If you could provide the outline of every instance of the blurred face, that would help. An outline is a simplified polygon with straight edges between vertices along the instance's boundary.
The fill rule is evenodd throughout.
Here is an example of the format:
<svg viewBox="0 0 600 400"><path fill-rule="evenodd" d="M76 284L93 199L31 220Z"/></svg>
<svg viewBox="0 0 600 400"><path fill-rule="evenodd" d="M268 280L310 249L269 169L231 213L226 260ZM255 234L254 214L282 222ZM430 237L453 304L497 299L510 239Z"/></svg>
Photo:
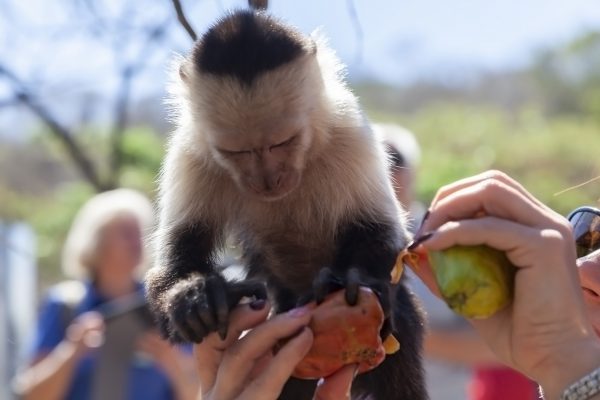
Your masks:
<svg viewBox="0 0 600 400"><path fill-rule="evenodd" d="M575 238L578 259L577 260L578 270L585 302L589 317L598 336L600 336L600 210L592 208L581 208L572 212L569 217L573 230Z"/></svg>
<svg viewBox="0 0 600 400"><path fill-rule="evenodd" d="M136 218L128 215L121 215L106 225L102 231L98 254L100 269L97 273L124 273L131 274L141 261L142 255L142 251L141 230Z"/></svg>
<svg viewBox="0 0 600 400"><path fill-rule="evenodd" d="M392 180L394 188L395 193L398 200L403 205L405 209L409 208L413 200L412 189L412 172L405 168L392 168Z"/></svg>
<svg viewBox="0 0 600 400"><path fill-rule="evenodd" d="M396 197L403 206L408 210L413 200L413 186L414 180L413 171L405 165L405 161L401 154L391 144L386 144L386 148L390 161L390 170L392 182Z"/></svg>

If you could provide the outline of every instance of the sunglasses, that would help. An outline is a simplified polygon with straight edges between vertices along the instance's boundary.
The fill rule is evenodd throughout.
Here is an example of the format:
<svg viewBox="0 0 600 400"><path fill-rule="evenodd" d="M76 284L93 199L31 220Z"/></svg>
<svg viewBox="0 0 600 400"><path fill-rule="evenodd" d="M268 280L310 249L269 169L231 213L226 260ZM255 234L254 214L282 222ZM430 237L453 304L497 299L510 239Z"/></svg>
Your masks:
<svg viewBox="0 0 600 400"><path fill-rule="evenodd" d="M592 207L580 207L571 212L567 217L573 229L578 258L583 257L599 249L600 249L600 210Z"/></svg>

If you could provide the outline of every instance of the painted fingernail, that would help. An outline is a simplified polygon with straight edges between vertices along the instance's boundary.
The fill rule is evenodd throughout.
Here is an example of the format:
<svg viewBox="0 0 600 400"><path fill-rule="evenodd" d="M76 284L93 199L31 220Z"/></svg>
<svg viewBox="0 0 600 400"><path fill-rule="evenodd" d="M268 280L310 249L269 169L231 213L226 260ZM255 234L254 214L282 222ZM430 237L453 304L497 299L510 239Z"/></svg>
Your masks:
<svg viewBox="0 0 600 400"><path fill-rule="evenodd" d="M304 306L302 307L300 307L292 309L289 312L288 310L288 315L291 317L301 317L307 314L309 310L308 307Z"/></svg>
<svg viewBox="0 0 600 400"><path fill-rule="evenodd" d="M427 232L417 237L408 245L407 250L413 250L421 244L432 237L434 233L435 232Z"/></svg>
<svg viewBox="0 0 600 400"><path fill-rule="evenodd" d="M251 309L256 311L261 310L265 307L266 303L266 300L262 299L257 299L259 300L255 300L249 303L249 306Z"/></svg>
<svg viewBox="0 0 600 400"><path fill-rule="evenodd" d="M429 217L430 213L430 211L428 208L427 210L423 216L420 224L417 230L415 235L418 237L420 234L424 224Z"/></svg>
<svg viewBox="0 0 600 400"><path fill-rule="evenodd" d="M351 381L349 382L345 392L346 398L349 399L351 398L351 394L352 386L354 380L358 374L359 366L358 364L355 364L353 373L353 377Z"/></svg>

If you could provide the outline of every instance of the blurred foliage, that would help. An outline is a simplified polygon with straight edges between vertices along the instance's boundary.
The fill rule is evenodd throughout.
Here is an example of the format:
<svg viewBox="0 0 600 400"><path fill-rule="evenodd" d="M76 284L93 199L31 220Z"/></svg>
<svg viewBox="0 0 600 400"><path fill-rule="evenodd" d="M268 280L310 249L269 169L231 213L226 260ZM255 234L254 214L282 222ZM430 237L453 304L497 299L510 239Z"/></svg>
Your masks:
<svg viewBox="0 0 600 400"><path fill-rule="evenodd" d="M550 114L577 113L586 113L595 115L600 119L600 31L590 31L572 40L561 46L541 51L533 65L530 72L533 79L537 82L540 94Z"/></svg>
<svg viewBox="0 0 600 400"><path fill-rule="evenodd" d="M48 168L62 168L63 179L58 179L54 182L56 186L49 187L44 191L15 190L0 182L2 201L0 208L0 218L11 220L23 220L32 224L38 236L38 255L40 278L42 282L56 281L61 275L60 260L63 243L75 214L85 201L95 194L92 187L76 176L69 174L70 165L62 148L56 144L55 140L49 135L39 134L34 137L31 142L20 146L25 148L20 151L26 154L31 153L35 149L47 155L44 165ZM120 178L123 187L130 187L146 193L150 198L154 197L155 181L163 155L163 138L148 128L138 127L127 131L123 138L121 147L124 155ZM81 134L81 141L90 154L100 156L108 149L108 137L88 131ZM24 174L23 179L32 180L28 176ZM18 160L27 164L28 160Z"/></svg>
<svg viewBox="0 0 600 400"><path fill-rule="evenodd" d="M563 214L580 205L587 204L600 205L600 184L596 182L558 195L556 193L600 175L600 156L599 152L600 126L594 116L564 116L547 119L540 110L526 109L516 115L494 108L465 105L440 104L425 109L415 114L393 117L375 112L371 113L373 119L401 124L414 132L422 148L422 160L418 174L418 197L427 204L441 186L488 169L498 169L506 172L522 183L533 194L554 209Z"/></svg>
<svg viewBox="0 0 600 400"><path fill-rule="evenodd" d="M590 31L560 45L540 50L530 66L518 70L484 73L474 84L457 87L427 82L418 82L399 91L376 84L359 84L355 88L374 120L395 122L405 126L415 133L423 149L423 158L419 173L418 194L421 200L428 203L440 186L461 178L492 168L503 170L517 179L536 196L562 214L582 204L600 205L600 183L596 181L557 195L561 191L600 176L600 31Z"/></svg>

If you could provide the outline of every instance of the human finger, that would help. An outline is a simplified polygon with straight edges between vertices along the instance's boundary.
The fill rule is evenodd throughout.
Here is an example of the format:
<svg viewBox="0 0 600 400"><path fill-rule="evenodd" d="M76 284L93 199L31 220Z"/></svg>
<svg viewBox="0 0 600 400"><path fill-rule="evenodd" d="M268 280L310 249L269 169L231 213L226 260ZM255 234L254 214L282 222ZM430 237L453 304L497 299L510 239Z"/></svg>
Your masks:
<svg viewBox="0 0 600 400"><path fill-rule="evenodd" d="M315 392L313 400L343 400L350 399L351 386L358 368L358 364L352 364L344 367L330 376L320 380Z"/></svg>
<svg viewBox="0 0 600 400"><path fill-rule="evenodd" d="M432 294L441 299L441 294L438 286L436 280L435 275L429 262L426 250L423 246L418 246L413 252L417 254L418 258L416 265L408 264L411 269L416 276L425 284Z"/></svg>
<svg viewBox="0 0 600 400"><path fill-rule="evenodd" d="M558 218L557 214L540 208L517 190L499 181L491 180L486 180L464 188L451 194L437 202L431 210L429 217L423 224L423 232L427 232L449 221L474 218L479 215L488 215L511 220L524 225L535 227L560 227L561 231L567 229L565 222L561 222L562 218Z"/></svg>
<svg viewBox="0 0 600 400"><path fill-rule="evenodd" d="M538 248L538 255L547 254L555 249L548 248L548 234L554 230L535 228L502 218L489 216L476 219L469 219L447 222L433 232L431 237L422 244L426 251L443 250L458 245L468 246L485 245L506 252L514 265L518 267L528 267L535 261L529 257L525 261L517 256L524 252L518 252L519 249L528 248Z"/></svg>
<svg viewBox="0 0 600 400"><path fill-rule="evenodd" d="M517 267L527 267L538 263L543 260L558 257L574 258L574 250L569 246L565 246L565 239L558 230L533 228L511 221L494 217L483 217L481 218L447 222L436 230L432 232L432 236L414 250L419 256L418 266L412 269L415 273L428 287L432 293L439 297L439 292L433 271L428 261L427 252L446 249L458 245L468 246L485 245L505 252L510 261ZM547 274L548 270L535 272L539 274ZM565 271L561 271L559 275L563 275ZM573 270L568 274L573 275Z"/></svg>
<svg viewBox="0 0 600 400"><path fill-rule="evenodd" d="M440 188L432 201L431 205L434 206L437 202L454 193L464 188L469 187L486 180L495 180L503 183L516 190L538 206L547 209L548 207L532 195L518 182L502 171L494 170L489 170L470 177L464 178Z"/></svg>
<svg viewBox="0 0 600 400"><path fill-rule="evenodd" d="M221 361L222 361L224 351L228 349L240 336L243 332L256 326L266 320L270 309L268 302L264 300L259 300L254 302L237 306L232 311L230 317L230 326L227 336L223 341L215 331L205 338L201 343L194 345L194 356L196 361L200 382L203 392L208 391L214 386Z"/></svg>
<svg viewBox="0 0 600 400"><path fill-rule="evenodd" d="M273 349L281 340L292 336L308 325L311 315L310 308L306 306L291 310L286 313L278 315L257 326L230 347L225 353L218 370L215 387L216 398L229 398L239 391L239 386L232 383L243 383L250 374L255 362Z"/></svg>
<svg viewBox="0 0 600 400"><path fill-rule="evenodd" d="M271 360L268 365L258 377L251 382L242 394L241 399L278 399L285 384L289 379L295 367L309 351L313 341L313 336L312 332L309 328L305 327L294 337L285 344Z"/></svg>
<svg viewBox="0 0 600 400"><path fill-rule="evenodd" d="M67 328L66 337L70 342L76 344L78 348L83 349L85 348L92 349L100 347L104 341L104 332L105 326L103 317L99 313L91 311L93 312L87 312L77 317L73 323Z"/></svg>

